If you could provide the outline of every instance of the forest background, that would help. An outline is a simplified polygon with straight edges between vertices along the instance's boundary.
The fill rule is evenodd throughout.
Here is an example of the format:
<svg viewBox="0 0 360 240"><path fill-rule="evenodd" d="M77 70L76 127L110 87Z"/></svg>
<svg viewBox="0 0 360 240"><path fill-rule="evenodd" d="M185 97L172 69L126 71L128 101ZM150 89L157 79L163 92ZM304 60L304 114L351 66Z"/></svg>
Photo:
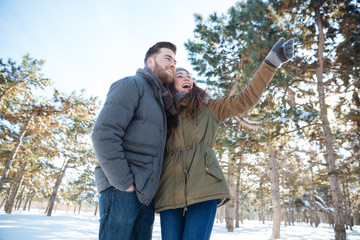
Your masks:
<svg viewBox="0 0 360 240"><path fill-rule="evenodd" d="M249 0L236 2L226 13L212 13L206 16L195 14L193 36L185 41L184 46L197 81L210 90L214 98L235 94L245 87L275 42L281 37L289 38L296 36L300 39L295 58L278 71L259 104L246 114L222 123L215 146L222 167L232 192L232 201L218 211L218 217L225 220L227 230L231 232L245 219L273 220L273 238L280 238L280 222L290 225L305 221L316 227L321 221L333 225L336 239L346 239L346 230L360 224L360 135L360 5L359 1L271 1ZM9 214L15 209L30 208L32 202L46 203L45 213L50 217L57 204L63 204L78 210L85 204L92 206L96 215L98 199L94 181L94 167L97 161L89 139L94 122L102 103L98 97L89 96L84 91L67 93L54 89L52 81L43 72L44 60L25 55L20 63L10 59L0 59L0 168L1 174L0 185L1 207Z"/></svg>

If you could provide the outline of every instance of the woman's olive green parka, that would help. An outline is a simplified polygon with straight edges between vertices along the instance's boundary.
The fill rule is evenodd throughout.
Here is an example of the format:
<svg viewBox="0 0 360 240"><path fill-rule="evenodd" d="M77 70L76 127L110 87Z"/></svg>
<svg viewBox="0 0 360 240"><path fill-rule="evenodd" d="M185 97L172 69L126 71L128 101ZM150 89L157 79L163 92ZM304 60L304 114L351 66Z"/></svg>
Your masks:
<svg viewBox="0 0 360 240"><path fill-rule="evenodd" d="M187 97L180 102L179 124L174 133L170 135L167 140L165 156L159 185L154 200L155 213L169 209L184 208L189 205L209 200L218 199L218 207L228 201L230 197L229 190L215 153L212 148L214 144L219 123L227 118L234 117L246 112L258 103L259 99L276 72L276 68L272 67L265 62L259 67L252 80L245 90L239 94L208 101L203 111L198 112L195 119L190 118L186 112Z"/></svg>

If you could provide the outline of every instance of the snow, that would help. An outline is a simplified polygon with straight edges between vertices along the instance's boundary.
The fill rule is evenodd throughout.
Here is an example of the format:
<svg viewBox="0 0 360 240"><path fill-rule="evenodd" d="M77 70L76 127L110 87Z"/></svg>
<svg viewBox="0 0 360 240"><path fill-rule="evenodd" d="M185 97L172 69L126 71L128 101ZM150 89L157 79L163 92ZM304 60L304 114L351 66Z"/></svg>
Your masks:
<svg viewBox="0 0 360 240"><path fill-rule="evenodd" d="M315 197L317 201L322 202L320 203L324 206L326 206L326 204L322 197L321 197L317 195Z"/></svg>
<svg viewBox="0 0 360 240"><path fill-rule="evenodd" d="M281 123L285 123L289 121L289 119L281 116L276 120Z"/></svg>
<svg viewBox="0 0 360 240"><path fill-rule="evenodd" d="M307 120L311 120L315 117L313 117L311 112L302 112L300 116L300 119Z"/></svg>
<svg viewBox="0 0 360 240"><path fill-rule="evenodd" d="M97 239L98 223L98 217L90 213L75 214L58 211L53 212L53 216L49 217L39 210L34 209L30 211L15 211L11 214L5 214L3 210L0 210L0 240L39 240L48 239L55 240L60 239L93 240ZM244 224L242 224L231 233L226 231L225 223L215 223L212 234L211 240L237 240L241 239L262 240L270 240L272 228L271 222L259 223L259 221L244 221ZM335 239L332 227L321 223L318 228L312 227L304 223L299 223L294 226L287 226L281 225L281 239L292 240L328 240ZM360 226L354 226L353 231L347 230L347 240L360 240ZM152 240L160 240L161 236L159 220L159 216L156 215Z"/></svg>
<svg viewBox="0 0 360 240"><path fill-rule="evenodd" d="M309 201L305 200L303 200L305 207L312 209L311 208L311 203L310 205Z"/></svg>
<svg viewBox="0 0 360 240"><path fill-rule="evenodd" d="M260 121L253 121L244 117L242 117L242 119L243 121L252 125L262 125L262 122Z"/></svg>

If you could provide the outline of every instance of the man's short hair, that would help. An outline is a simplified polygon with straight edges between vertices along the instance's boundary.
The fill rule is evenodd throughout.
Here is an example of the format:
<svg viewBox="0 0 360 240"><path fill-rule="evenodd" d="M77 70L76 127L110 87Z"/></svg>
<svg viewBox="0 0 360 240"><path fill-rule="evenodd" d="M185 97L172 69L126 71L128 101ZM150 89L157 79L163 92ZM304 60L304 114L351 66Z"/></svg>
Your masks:
<svg viewBox="0 0 360 240"><path fill-rule="evenodd" d="M150 47L145 56L144 63L146 67L147 65L147 59L155 54L157 54L160 50L162 48L167 48L171 50L176 54L176 45L170 42L159 42L157 43L151 47Z"/></svg>

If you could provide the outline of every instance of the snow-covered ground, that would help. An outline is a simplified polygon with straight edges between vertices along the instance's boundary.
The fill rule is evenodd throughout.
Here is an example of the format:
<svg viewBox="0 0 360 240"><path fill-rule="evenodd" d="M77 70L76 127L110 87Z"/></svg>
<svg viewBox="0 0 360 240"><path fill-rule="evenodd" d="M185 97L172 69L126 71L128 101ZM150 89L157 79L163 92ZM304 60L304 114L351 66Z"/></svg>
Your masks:
<svg viewBox="0 0 360 240"><path fill-rule="evenodd" d="M15 211L9 215L0 210L0 240L34 240L53 239L93 240L97 239L98 223L98 217L89 213L80 215L58 211L53 212L53 216L49 217L43 214L43 211L36 210L28 211ZM269 240L271 235L272 225L270 221L263 224L256 221L244 221L244 224L242 225L232 233L228 233L224 223L215 223L211 238L213 240L237 240L241 239L262 240ZM284 225L281 226L281 239L294 240L326 240L335 239L333 229L326 225L321 225L317 228L304 224L296 224L298 225L284 227ZM355 226L353 231L347 231L347 240L360 240L360 226ZM153 239L161 240L159 218L157 214L155 222L153 234Z"/></svg>

